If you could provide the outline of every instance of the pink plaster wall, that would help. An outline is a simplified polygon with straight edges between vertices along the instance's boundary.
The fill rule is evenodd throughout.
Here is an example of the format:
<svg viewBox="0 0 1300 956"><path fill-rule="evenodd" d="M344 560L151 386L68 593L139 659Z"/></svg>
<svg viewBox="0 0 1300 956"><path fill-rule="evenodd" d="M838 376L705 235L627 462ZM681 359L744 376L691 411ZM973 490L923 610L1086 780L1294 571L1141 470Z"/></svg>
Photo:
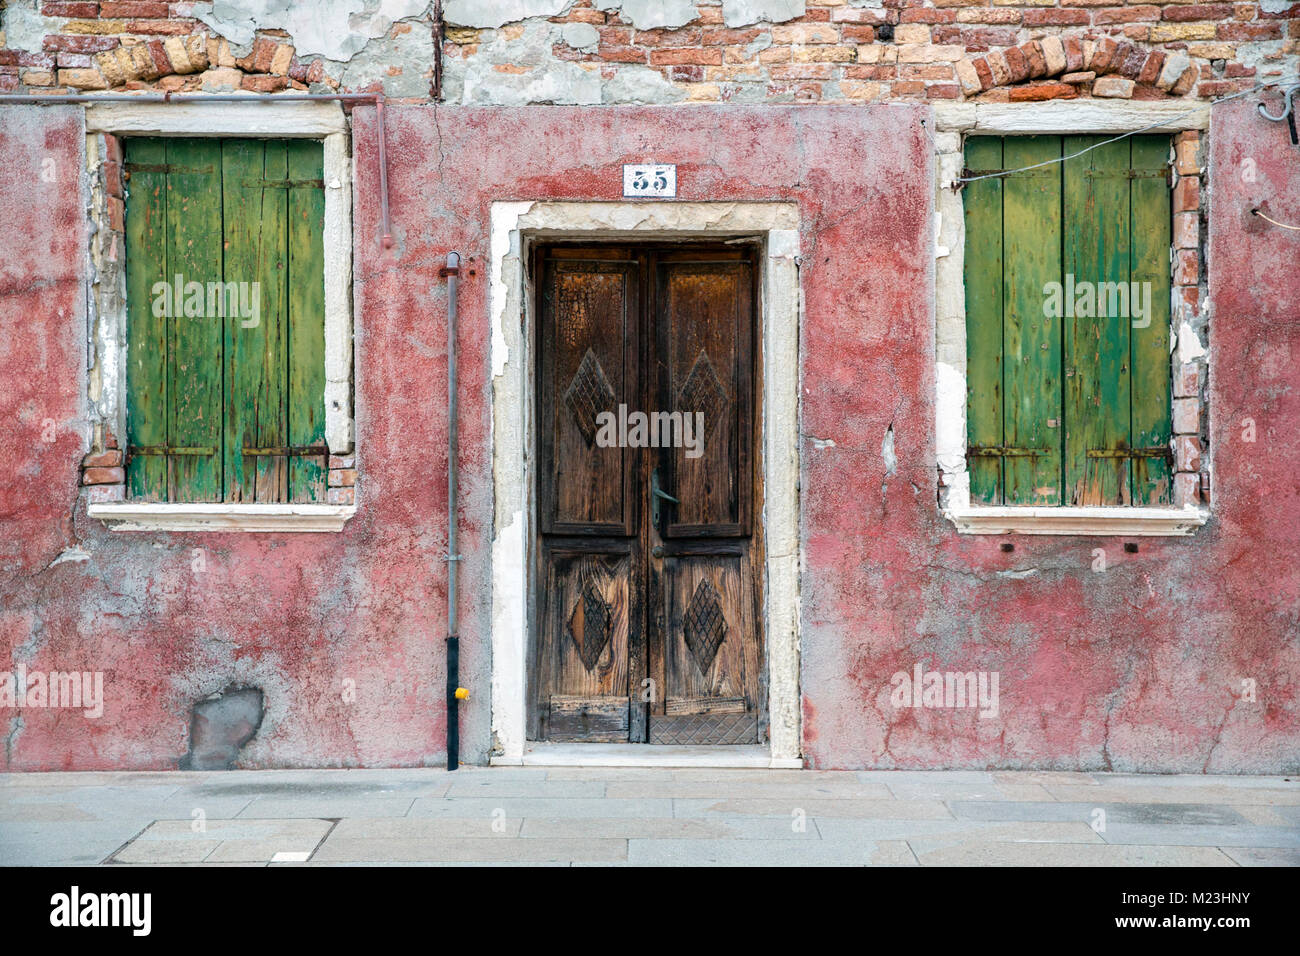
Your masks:
<svg viewBox="0 0 1300 956"><path fill-rule="evenodd" d="M792 200L801 206L805 319L802 335L802 675L805 754L813 767L992 767L1275 772L1300 766L1300 729L1295 711L1300 613L1297 404L1291 361L1300 354L1300 310L1284 279L1300 262L1300 239L1241 217L1240 205L1266 195L1275 219L1300 222L1300 167L1282 129L1243 104L1216 110L1211 229L1215 519L1192 540L1142 540L1139 554L1123 554L1120 539L1014 537L1014 553L999 551L1000 538L958 536L937 514L933 432L932 169L921 107L389 108L388 141L394 249L380 250L373 109L355 110L356 208L355 268L359 513L339 535L110 533L73 505L85 431L83 204L74 179L36 187L43 156L79 168L80 120L73 110L5 108L0 175L1 410L12 427L11 468L0 479L0 661L22 660L29 668L104 670L109 704L98 722L55 710L0 714L5 769L170 768L184 753L193 702L232 683L259 685L266 695L266 719L241 766L436 765L443 757L445 287L436 272L450 248L464 255L460 340L464 587L462 598L462 755L480 763L488 753L491 486L487 292L488 206L494 199L620 199L622 162L677 161L680 199ZM889 676L920 661L929 669L1000 672L1001 716L983 721L969 711L894 710ZM1251 415L1261 442L1235 445L1227 424ZM899 470L886 478L880 443L892 423ZM1230 174L1241 154L1256 158L1257 181L1248 187ZM1258 703L1233 702L1243 676L1258 680ZM39 441L44 418L64 425L53 445ZM1106 547L1110 570L1092 573L1092 548ZM91 559L50 564L74 544ZM191 571L191 548L206 549L206 572ZM343 680L355 680L356 702L343 701Z"/></svg>

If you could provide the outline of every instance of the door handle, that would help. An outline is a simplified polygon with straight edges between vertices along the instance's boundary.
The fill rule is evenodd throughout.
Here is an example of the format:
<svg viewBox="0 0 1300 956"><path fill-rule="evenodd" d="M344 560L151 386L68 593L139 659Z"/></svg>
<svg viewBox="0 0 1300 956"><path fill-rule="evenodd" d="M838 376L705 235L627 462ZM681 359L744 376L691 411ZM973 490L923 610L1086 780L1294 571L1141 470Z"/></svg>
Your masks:
<svg viewBox="0 0 1300 956"><path fill-rule="evenodd" d="M650 482L652 517L652 522L656 529L660 526L660 499L666 500L676 504L680 504L679 499L667 493L660 488L659 479L659 471L656 467L651 474Z"/></svg>

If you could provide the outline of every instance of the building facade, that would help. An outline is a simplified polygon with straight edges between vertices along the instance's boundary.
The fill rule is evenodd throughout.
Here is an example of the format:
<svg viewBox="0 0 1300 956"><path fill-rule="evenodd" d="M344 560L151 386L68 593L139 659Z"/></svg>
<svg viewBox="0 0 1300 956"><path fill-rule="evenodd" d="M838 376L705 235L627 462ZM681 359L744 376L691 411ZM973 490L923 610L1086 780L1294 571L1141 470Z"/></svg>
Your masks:
<svg viewBox="0 0 1300 956"><path fill-rule="evenodd" d="M1286 118L1300 83L1300 4L795 0L367 0L349 3L9 2L0 41L0 288L5 309L0 358L14 460L0 484L0 699L6 771L442 765L453 743L466 763L569 759L595 746L634 762L689 744L703 762L821 768L1022 768L1167 772L1293 772L1300 764L1300 436L1293 356L1300 356L1300 151ZM447 486L454 422L458 488Z"/></svg>

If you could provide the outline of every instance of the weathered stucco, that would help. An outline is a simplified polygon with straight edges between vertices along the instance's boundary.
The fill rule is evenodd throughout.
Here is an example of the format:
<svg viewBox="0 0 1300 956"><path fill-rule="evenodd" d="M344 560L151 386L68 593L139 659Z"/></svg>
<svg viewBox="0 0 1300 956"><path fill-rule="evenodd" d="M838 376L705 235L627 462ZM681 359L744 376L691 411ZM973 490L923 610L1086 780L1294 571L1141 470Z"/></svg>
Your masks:
<svg viewBox="0 0 1300 956"><path fill-rule="evenodd" d="M527 543L518 510L494 512L491 452L492 315L487 272L492 202L621 200L622 162L677 161L680 200L797 203L802 284L799 577L803 754L812 767L1021 767L1166 771L1296 771L1300 612L1297 402L1293 359L1300 353L1300 306L1282 277L1300 260L1300 237L1249 214L1255 206L1281 222L1300 223L1300 171L1283 125L1261 119L1251 98L1215 109L1209 132L1210 437L1214 479L1212 521L1189 539L1144 539L1134 554L1117 538L959 536L938 511L935 427L934 156L924 106L603 109L392 106L387 128L394 248L379 247L374 108L354 109L355 383L360 512L336 535L109 532L77 503L79 461L87 448L85 127L76 108L5 108L0 127L0 283L6 333L0 337L0 405L10 426L12 463L0 479L0 660L40 670L103 670L107 700L100 720L40 708L0 714L5 769L170 768L191 752L195 705L236 688L262 691L260 724L236 762L246 767L439 764L444 753L446 286L436 273L452 248L463 254L460 334L463 575L461 649L463 758L482 763L490 751L492 562L517 558ZM891 706L891 675L924 668L1000 674L1000 715ZM1256 423L1258 441L1242 442L1244 418ZM1094 548L1106 551L1106 571L1094 571ZM1255 700L1242 696L1243 680L1256 681Z"/></svg>

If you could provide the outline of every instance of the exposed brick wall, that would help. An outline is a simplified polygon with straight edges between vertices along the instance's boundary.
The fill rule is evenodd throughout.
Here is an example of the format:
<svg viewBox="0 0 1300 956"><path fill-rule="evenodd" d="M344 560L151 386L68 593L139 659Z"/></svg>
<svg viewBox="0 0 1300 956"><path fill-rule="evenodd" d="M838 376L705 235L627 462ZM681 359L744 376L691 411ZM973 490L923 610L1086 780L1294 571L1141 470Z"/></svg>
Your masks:
<svg viewBox="0 0 1300 956"><path fill-rule="evenodd" d="M827 102L930 99L1037 100L1091 96L1111 98L1218 97L1279 74L1294 74L1300 45L1300 3L1268 11L1258 3L1117 3L1112 0L886 0L879 9L851 5L847 0L807 0L805 15L783 23L726 27L720 0L698 0L698 18L680 28L641 30L615 12L595 10L590 0L576 0L565 14L545 22L594 28L596 40L575 49L554 33L549 53L555 62L575 64L607 81L625 70L649 70L661 77L674 101ZM51 29L38 53L0 47L0 92L155 88L174 91L338 89L343 65L297 56L292 39L281 30L262 30L243 55L192 15L194 3L107 2L42 2ZM522 22L492 30L448 26L443 52L449 64L466 66L493 44L486 75L506 77L543 69L527 46ZM345 86L371 88L386 80L381 69ZM392 27L393 35L421 27L405 20ZM647 91L648 102L663 91Z"/></svg>

